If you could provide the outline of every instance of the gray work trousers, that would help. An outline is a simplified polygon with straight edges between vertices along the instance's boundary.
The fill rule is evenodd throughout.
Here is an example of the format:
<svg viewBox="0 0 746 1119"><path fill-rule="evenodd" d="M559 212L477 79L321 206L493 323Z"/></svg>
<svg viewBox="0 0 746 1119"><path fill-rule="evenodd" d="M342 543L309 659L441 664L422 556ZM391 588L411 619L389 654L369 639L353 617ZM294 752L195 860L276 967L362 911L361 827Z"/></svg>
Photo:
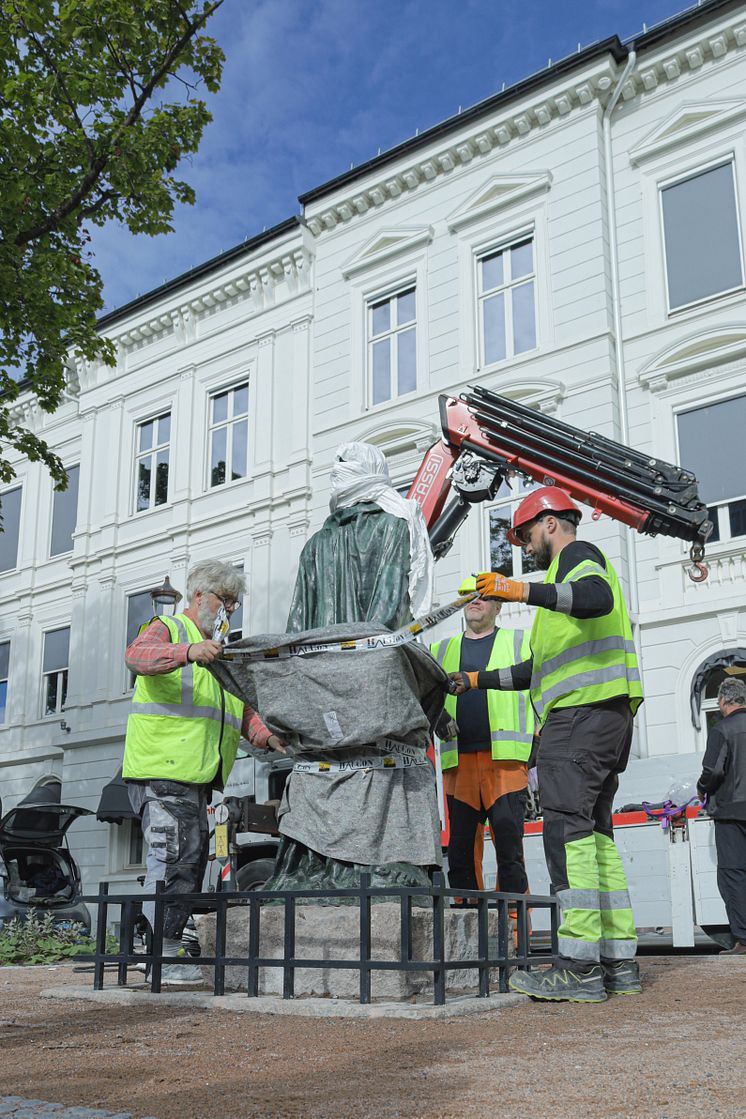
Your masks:
<svg viewBox="0 0 746 1119"><path fill-rule="evenodd" d="M148 783L128 783L128 793L132 809L141 819L144 838L147 845L145 893L154 893L157 882L164 881L164 893L170 896L201 891L207 862L209 841L207 810L211 797L211 787L166 780L154 780ZM163 934L166 939L179 939L191 912L191 908L175 901L165 907ZM153 929L155 909L155 902L144 902L143 914Z"/></svg>

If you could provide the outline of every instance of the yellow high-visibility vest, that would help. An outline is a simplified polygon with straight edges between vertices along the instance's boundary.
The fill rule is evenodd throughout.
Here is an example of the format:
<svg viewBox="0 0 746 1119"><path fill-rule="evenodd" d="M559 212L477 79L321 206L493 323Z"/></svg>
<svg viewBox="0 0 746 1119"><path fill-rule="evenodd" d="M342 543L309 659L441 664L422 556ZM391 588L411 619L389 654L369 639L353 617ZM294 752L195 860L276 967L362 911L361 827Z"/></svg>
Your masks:
<svg viewBox="0 0 746 1119"><path fill-rule="evenodd" d="M492 759L528 762L533 741L534 717L525 691L504 691L488 689L487 699ZM499 628L496 633L486 671L509 667L530 657L528 634L524 631ZM431 652L446 673L459 671L463 633L430 646ZM441 742L440 758L442 770L458 765L458 748L456 739ZM452 718L456 718L457 697L448 695L444 705Z"/></svg>
<svg viewBox="0 0 746 1119"><path fill-rule="evenodd" d="M244 710L244 702L223 689L213 675L197 663L187 663L184 667L165 674L137 676L127 727L122 777L137 780L168 779L181 782L203 784L211 782L219 772L224 785L236 758ZM199 643L205 639L196 624L184 614L159 619L168 627L173 643Z"/></svg>

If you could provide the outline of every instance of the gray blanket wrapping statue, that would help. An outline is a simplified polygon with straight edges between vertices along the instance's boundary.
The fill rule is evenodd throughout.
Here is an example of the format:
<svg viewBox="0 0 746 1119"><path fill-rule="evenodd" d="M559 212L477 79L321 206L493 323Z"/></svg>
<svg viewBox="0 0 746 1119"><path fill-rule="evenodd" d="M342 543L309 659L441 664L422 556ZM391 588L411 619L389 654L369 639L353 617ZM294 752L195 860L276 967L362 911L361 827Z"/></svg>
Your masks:
<svg viewBox="0 0 746 1119"><path fill-rule="evenodd" d="M247 665L220 661L210 667L220 681L256 709L270 730L284 740L295 763L279 809L281 840L274 872L266 888L348 888L358 886L362 870L369 872L374 885L428 885L430 868L442 865L435 773L425 753L433 726L442 712L447 677L424 647L412 644L400 648L360 652L329 652ZM420 508L391 488L385 458L377 448L355 443L340 446L330 480L330 517L305 546L299 566L286 635L266 635L242 640L237 646L257 650L326 639L340 640L386 632L431 608L433 558Z"/></svg>
<svg viewBox="0 0 746 1119"><path fill-rule="evenodd" d="M434 771L425 753L430 737L430 728L442 711L446 675L426 650L412 643L404 647L366 652L331 652L246 664L228 661L214 662L209 668L223 685L259 711L268 728L285 741L296 765L286 787L280 810L281 845L274 874L266 888L349 887L357 885L362 868L371 873L374 884L423 885L429 881L428 868L442 864ZM254 651L328 639L341 640L387 632L385 627L361 623L334 626L292 635L261 635L236 642L234 647Z"/></svg>

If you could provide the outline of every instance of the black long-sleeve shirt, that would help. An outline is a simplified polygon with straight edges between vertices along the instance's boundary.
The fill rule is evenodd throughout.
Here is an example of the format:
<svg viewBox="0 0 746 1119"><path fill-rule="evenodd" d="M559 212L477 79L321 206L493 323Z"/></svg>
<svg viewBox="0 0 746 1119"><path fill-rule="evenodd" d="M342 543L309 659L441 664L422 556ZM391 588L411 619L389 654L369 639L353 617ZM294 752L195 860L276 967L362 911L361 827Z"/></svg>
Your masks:
<svg viewBox="0 0 746 1119"><path fill-rule="evenodd" d="M575 540L564 547L560 553L556 577L557 581L553 583L529 583L528 604L563 613L576 618L587 619L605 616L613 610L613 594L610 586L601 575L589 574L574 582L562 583L565 576L582 562L589 561L598 565L605 571L607 566L603 553L593 544ZM524 690L530 687L533 663L530 659L508 668L479 673L477 679L479 689L490 688L502 690Z"/></svg>

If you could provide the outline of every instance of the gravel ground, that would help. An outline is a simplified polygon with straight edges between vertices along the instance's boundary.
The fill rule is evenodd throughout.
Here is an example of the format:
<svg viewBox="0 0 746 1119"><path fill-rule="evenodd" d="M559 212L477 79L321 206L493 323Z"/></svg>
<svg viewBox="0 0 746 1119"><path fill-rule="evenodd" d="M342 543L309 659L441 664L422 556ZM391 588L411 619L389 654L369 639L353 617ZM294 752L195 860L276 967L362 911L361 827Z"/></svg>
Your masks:
<svg viewBox="0 0 746 1119"><path fill-rule="evenodd" d="M746 958L677 956L642 959L644 994L593 1005L527 1003L501 1012L454 1019L360 1021L245 1014L239 1016L166 1006L123 1007L39 998L39 990L87 981L68 967L0 970L0 1096L13 1096L161 1119L286 1119L357 1119L361 1117L423 1119L483 1119L501 1105L536 1119L623 1119L643 1111L667 1119L686 1115L746 1119L746 1065L743 1040L746 1023Z"/></svg>

